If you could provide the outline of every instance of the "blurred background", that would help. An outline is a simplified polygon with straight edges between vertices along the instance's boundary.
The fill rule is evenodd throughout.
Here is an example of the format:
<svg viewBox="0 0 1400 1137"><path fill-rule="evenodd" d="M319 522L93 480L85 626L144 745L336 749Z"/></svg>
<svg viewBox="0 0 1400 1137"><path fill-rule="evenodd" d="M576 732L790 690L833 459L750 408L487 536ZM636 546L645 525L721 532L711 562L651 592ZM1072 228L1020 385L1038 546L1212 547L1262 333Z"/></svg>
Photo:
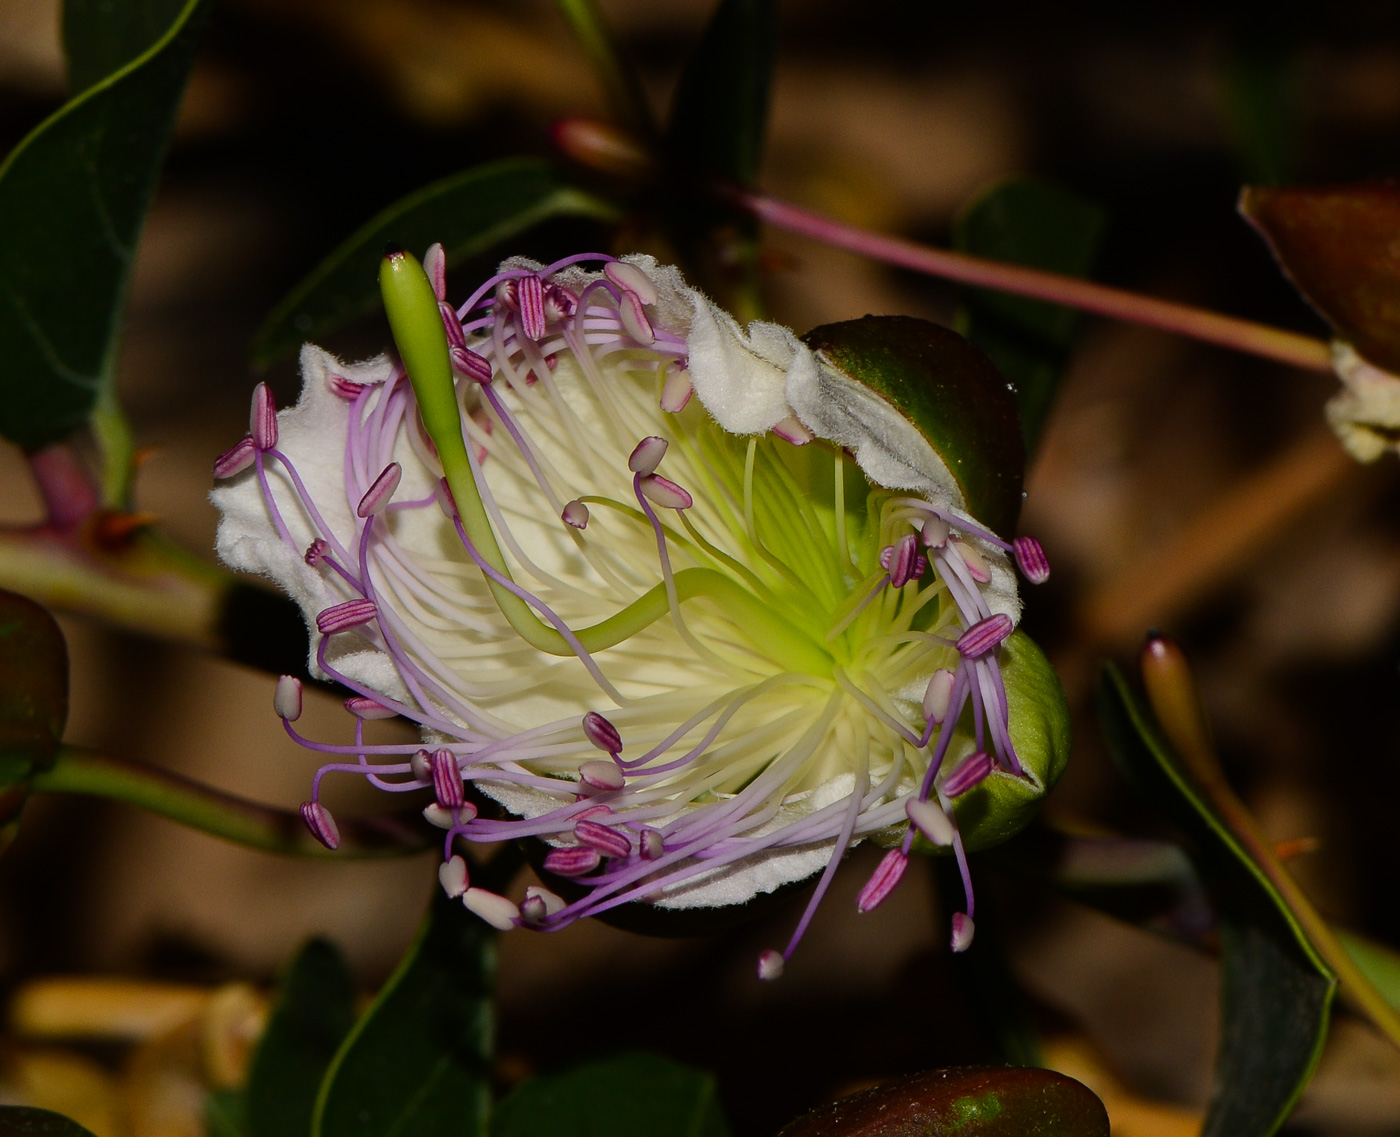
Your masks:
<svg viewBox="0 0 1400 1137"><path fill-rule="evenodd" d="M1148 627L1176 634L1195 660L1229 773L1275 841L1316 840L1291 865L1325 913L1393 944L1400 943L1400 845L1394 837L1400 659L1400 469L1392 458L1366 469L1344 457L1320 417L1333 381L1134 327L1087 320L1033 469L1022 529L1042 539L1055 573L1030 599L1026 625L1059 667L1076 714L1075 757L1049 808L1126 832L1162 831L1107 761L1092 715L1092 685L1101 657L1130 664ZM1248 4L913 5L884 0L784 0L765 188L853 223L944 244L958 206L997 177L1032 171L1058 180L1105 208L1108 223L1098 279L1319 335L1326 333L1234 210L1241 183L1346 181L1400 172L1400 15L1391 3L1339 3L1298 15ZM548 125L562 115L603 115L602 94L548 0L222 0L215 7L139 256L122 356L121 391L145 447L137 497L185 547L212 558L211 460L246 431L250 337L273 306L327 251L379 209L430 180L499 155L550 152ZM501 943L501 1083L583 1055L569 1024L594 1013L624 1026L617 1037L714 1070L738 1134L768 1134L807 1106L885 1075L973 1058L985 1042L950 970L932 871L919 864L886 906L857 919L853 899L874 861L858 850L780 984L753 980L756 951L784 941L797 910L703 941L646 940L591 922L555 936L507 935ZM224 991L228 1038L256 1030L259 1002L280 963L309 933L327 933L350 955L365 992L379 985L411 937L435 881L432 857L371 864L293 862L238 848L133 811L74 800L34 800L0 870L0 986L22 995L36 977L98 975L164 983L207 1013L204 991ZM1118 1091L1161 1104L1122 1133L1189 1133L1209 1090L1217 996L1214 960L985 872L1004 920L1012 964L1066 1063L1086 1063ZM74 662L69 740L160 764L260 800L295 808L315 767L273 716L271 676L73 619L64 621ZM55 1052L16 1024L0 1056L0 1096L20 1101L81 1084L99 1134L198 1133L188 1068L132 1082L130 1049L102 1044ZM953 319L953 289L776 232L764 241L771 316L800 330L872 311ZM1293 1129L1318 1134L1400 1133L1400 1063L1366 1028L1343 1020ZM0 150L9 148L65 98L55 1L0 0ZM709 0L599 0L660 109L709 13ZM0 521L33 522L41 512L18 454L2 454ZM547 257L599 245L601 230L557 222L507 250ZM378 353L388 330L371 318L325 345L350 358ZM337 738L348 730L336 699L308 693L307 732ZM124 1114L110 1094L165 1094L177 1105ZM266 375L282 403L295 399L298 377L285 361ZM453 265L453 295L490 265ZM130 1029L149 1043L169 1022Z"/></svg>

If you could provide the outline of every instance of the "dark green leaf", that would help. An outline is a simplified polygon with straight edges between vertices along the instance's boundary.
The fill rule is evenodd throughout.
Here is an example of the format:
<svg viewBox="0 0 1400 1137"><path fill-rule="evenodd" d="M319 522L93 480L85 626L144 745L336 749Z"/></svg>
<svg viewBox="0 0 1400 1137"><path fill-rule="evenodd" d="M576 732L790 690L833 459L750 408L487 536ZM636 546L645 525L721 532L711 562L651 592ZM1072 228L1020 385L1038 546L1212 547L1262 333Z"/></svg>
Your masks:
<svg viewBox="0 0 1400 1137"><path fill-rule="evenodd" d="M785 1127L778 1137L1109 1137L1109 1121L1105 1108L1093 1092L1074 1079L1052 1071L1031 1068L966 1066L928 1071L897 1079L849 1096L815 1110Z"/></svg>
<svg viewBox="0 0 1400 1137"><path fill-rule="evenodd" d="M1291 182L1296 164L1300 102L1300 59L1296 37L1266 25L1266 21L1250 21L1248 29L1233 37L1223 60L1223 107L1233 136L1244 182L1255 184L1276 185Z"/></svg>
<svg viewBox="0 0 1400 1137"><path fill-rule="evenodd" d="M433 242L442 242L449 263L482 254L550 218L569 216L611 221L618 215L611 205L564 183L547 163L531 158L513 158L477 167L430 184L386 208L332 252L278 305L254 339L253 362L260 367L380 306L378 268L386 242L392 241L420 257Z"/></svg>
<svg viewBox="0 0 1400 1137"><path fill-rule="evenodd" d="M70 95L78 95L152 48L179 17L187 0L123 0L122 4L107 0L64 0L62 16L63 47L68 69Z"/></svg>
<svg viewBox="0 0 1400 1137"><path fill-rule="evenodd" d="M85 423L100 396L109 395L114 378L118 330L135 249L194 55L205 0L176 5L166 0L112 4L112 13L97 21L92 38L69 18L67 33L77 85L92 83L94 69L112 62L112 52L97 40L106 37L128 49L148 39L153 19L174 14L152 46L74 98L23 140L0 168L0 352L7 364L0 374L0 435L30 449L64 437Z"/></svg>
<svg viewBox="0 0 1400 1137"><path fill-rule="evenodd" d="M954 247L979 256L1080 277L1090 274L1106 222L1101 208L1056 183L1025 176L1003 182L970 201L954 224ZM984 351L1015 389L1028 453L1034 451L1080 319L1071 308L988 289L964 288L958 329Z"/></svg>
<svg viewBox="0 0 1400 1137"><path fill-rule="evenodd" d="M68 663L65 639L53 618L43 607L16 593L0 591L0 786L14 785L35 767L51 763L63 734L68 708Z"/></svg>
<svg viewBox="0 0 1400 1137"><path fill-rule="evenodd" d="M650 1053L630 1053L592 1062L560 1074L531 1078L504 1098L492 1116L490 1137L725 1137L730 1131L718 1103L713 1076Z"/></svg>
<svg viewBox="0 0 1400 1137"><path fill-rule="evenodd" d="M90 1131L65 1116L51 1111L27 1107L9 1106L0 1106L0 1137L93 1137Z"/></svg>
<svg viewBox="0 0 1400 1137"><path fill-rule="evenodd" d="M776 12L773 0L722 0L687 64L675 94L666 142L674 162L686 169L699 170L750 184L757 178L764 148L771 82L776 52Z"/></svg>
<svg viewBox="0 0 1400 1137"><path fill-rule="evenodd" d="M345 958L332 943L314 938L301 949L285 971L268 1024L251 1062L244 1105L248 1137L303 1137L309 1133L319 1087L334 1056L354 1024L354 984Z"/></svg>
<svg viewBox="0 0 1400 1137"><path fill-rule="evenodd" d="M1222 950L1222 1032L1216 1072L1216 1087L1202 1137L1268 1137L1284 1123L1315 1069L1325 1039L1336 980L1295 921L1284 900L1206 800L1114 667L1107 667L1099 685L1100 718L1112 752L1127 776L1194 841L1204 877L1216 890Z"/></svg>
<svg viewBox="0 0 1400 1137"><path fill-rule="evenodd" d="M206 1097L204 1119L209 1137L247 1137L245 1095L241 1090L225 1089L212 1092ZM298 1137L303 1137L307 1131L305 1125L298 1133Z"/></svg>
<svg viewBox="0 0 1400 1137"><path fill-rule="evenodd" d="M461 904L436 889L429 915L408 953L338 1051L322 1084L311 1131L314 1137L474 1137L485 1132L490 1096L490 1060L493 1031L492 995L496 933Z"/></svg>

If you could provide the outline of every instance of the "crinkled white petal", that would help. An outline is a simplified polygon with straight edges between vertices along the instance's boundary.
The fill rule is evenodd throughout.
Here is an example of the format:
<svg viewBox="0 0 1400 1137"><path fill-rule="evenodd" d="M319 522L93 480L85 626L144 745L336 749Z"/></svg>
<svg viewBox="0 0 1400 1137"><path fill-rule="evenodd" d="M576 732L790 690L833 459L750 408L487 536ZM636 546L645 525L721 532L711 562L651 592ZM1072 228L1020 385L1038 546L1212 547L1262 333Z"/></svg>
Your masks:
<svg viewBox="0 0 1400 1137"><path fill-rule="evenodd" d="M1389 451L1400 452L1400 393L1400 378L1368 362L1347 343L1336 341L1332 344L1333 367L1344 388L1326 404L1326 416L1329 423L1345 447L1358 461L1372 463Z"/></svg>

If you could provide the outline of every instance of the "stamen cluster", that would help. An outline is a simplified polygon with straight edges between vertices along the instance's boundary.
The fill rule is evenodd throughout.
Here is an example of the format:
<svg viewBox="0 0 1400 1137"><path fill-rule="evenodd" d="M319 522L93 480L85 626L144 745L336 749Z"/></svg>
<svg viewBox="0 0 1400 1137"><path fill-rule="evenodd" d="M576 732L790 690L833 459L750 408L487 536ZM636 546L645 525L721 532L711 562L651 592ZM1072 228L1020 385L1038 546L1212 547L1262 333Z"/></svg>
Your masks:
<svg viewBox="0 0 1400 1137"><path fill-rule="evenodd" d="M847 848L865 837L893 846L859 896L862 912L878 906L901 880L916 838L952 849L962 870L967 901L952 923L955 951L971 944L975 903L955 802L994 775L1030 779L1016 751L1000 657L1015 620L988 600L994 561L1013 559L1029 581L1045 580L1049 564L1033 538L1009 543L948 506L870 484L849 452L816 439L795 414L779 415L763 435L726 432L693 376L685 295L649 263L585 254L546 266L510 261L457 308L448 305L440 246L423 262L439 302L476 492L498 549L464 521L401 365L382 359L349 367L308 346L302 403L278 417L266 386L255 390L250 434L216 461L224 559L274 576L298 598L314 625L314 670L348 688L354 742L322 743L297 732L302 696L296 679L280 680L274 704L292 738L326 758L302 814L317 839L335 849L338 831L319 794L327 773L354 773L387 793L431 792L426 819L444 829L441 886L493 926L553 930L632 901L672 908L729 904L822 873L786 951L761 957L759 975L773 979L798 943ZM561 879L558 892L532 885L521 904L475 886L457 844L529 838L542 842L541 872ZM399 715L419 725L423 744L368 744L363 723Z"/></svg>

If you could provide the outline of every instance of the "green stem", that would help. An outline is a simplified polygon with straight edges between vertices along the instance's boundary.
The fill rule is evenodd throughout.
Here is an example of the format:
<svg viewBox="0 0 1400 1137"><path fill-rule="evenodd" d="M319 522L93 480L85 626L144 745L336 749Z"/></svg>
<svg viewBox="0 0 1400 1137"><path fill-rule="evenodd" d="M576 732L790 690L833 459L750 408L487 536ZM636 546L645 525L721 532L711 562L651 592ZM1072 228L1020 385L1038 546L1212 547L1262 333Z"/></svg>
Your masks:
<svg viewBox="0 0 1400 1137"><path fill-rule="evenodd" d="M623 57L592 0L556 0L557 6L602 84L611 109L623 124L633 129L644 141L654 144L659 136L658 127L636 72Z"/></svg>
<svg viewBox="0 0 1400 1137"><path fill-rule="evenodd" d="M123 802L241 845L274 853L303 856L346 856L356 858L377 858L417 854L437 844L437 834L411 822L412 815L383 815L340 821L341 846L334 855L311 836L297 813L256 803L152 766L71 746L62 746L52 766L31 776L31 792L93 796Z"/></svg>
<svg viewBox="0 0 1400 1137"><path fill-rule="evenodd" d="M130 425L117 398L114 384L108 382L102 386L89 418L90 427L96 440L101 458L101 491L103 504L110 509L123 509L129 506L135 465L134 437Z"/></svg>
<svg viewBox="0 0 1400 1137"><path fill-rule="evenodd" d="M774 227L928 275L1038 299L1175 333L1304 369L1332 372L1330 348L1326 342L1309 336L1178 303L1145 296L1072 277L929 246L854 227L759 192L729 188L720 191L722 196Z"/></svg>

